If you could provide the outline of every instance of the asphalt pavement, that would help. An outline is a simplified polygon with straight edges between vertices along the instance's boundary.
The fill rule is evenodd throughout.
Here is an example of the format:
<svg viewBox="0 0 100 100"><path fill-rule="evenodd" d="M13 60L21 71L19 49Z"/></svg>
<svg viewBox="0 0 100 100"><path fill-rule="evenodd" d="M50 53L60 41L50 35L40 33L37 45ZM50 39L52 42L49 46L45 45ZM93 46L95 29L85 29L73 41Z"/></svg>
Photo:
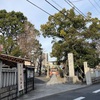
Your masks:
<svg viewBox="0 0 100 100"><path fill-rule="evenodd" d="M73 90L71 91L67 91L60 93L55 94L53 95L40 98L36 99L37 100L100 100L100 82L99 84L91 85L87 87Z"/></svg>
<svg viewBox="0 0 100 100"><path fill-rule="evenodd" d="M47 83L49 80L49 79L45 77L47 76L42 76L40 77L36 77L35 80L35 90L32 91L28 93L17 99L18 100L33 100L45 97L56 94L61 93L68 91L77 89L82 88L87 86L84 84L74 84L62 83L50 85L47 85Z"/></svg>

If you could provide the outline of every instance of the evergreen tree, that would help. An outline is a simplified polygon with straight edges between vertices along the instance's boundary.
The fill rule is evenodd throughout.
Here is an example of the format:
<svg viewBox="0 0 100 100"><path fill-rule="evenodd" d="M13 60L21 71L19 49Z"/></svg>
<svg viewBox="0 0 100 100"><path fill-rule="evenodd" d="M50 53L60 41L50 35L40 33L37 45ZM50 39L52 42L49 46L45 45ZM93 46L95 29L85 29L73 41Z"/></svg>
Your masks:
<svg viewBox="0 0 100 100"><path fill-rule="evenodd" d="M53 44L52 51L51 55L54 57L58 57L56 58L58 59L56 60L65 62L67 59L67 54L71 52L72 53L74 54L75 66L75 67L84 65L83 64L83 61L88 61L89 67L95 67L95 65L97 65L99 61L99 55L97 51L97 40L99 40L100 38L100 20L97 18L91 18L91 13L88 13L87 15L87 19L86 19L81 15L77 15L74 11L74 9L70 9L70 10L63 9L63 10L57 13L52 16L49 16L48 21L46 24L41 25L41 30L45 38L46 37L52 37L53 39Z"/></svg>

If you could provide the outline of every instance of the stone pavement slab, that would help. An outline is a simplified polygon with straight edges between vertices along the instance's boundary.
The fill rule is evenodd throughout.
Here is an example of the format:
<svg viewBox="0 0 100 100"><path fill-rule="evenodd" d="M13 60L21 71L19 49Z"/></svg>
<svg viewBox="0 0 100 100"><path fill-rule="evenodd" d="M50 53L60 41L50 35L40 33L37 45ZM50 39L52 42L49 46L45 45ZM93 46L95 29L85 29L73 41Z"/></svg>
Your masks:
<svg viewBox="0 0 100 100"><path fill-rule="evenodd" d="M27 94L26 94L16 100L33 100L47 96L48 96L59 93L67 91L76 89L84 87L86 87L86 85L76 84L67 84L69 83L62 84L48 85L45 83L43 84L35 84L35 90L32 91Z"/></svg>

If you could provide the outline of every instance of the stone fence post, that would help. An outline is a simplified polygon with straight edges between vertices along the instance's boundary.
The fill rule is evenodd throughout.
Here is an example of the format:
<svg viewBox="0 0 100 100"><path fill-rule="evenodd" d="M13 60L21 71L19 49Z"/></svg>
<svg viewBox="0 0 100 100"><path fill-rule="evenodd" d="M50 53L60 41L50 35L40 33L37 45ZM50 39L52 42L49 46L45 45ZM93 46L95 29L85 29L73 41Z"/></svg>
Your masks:
<svg viewBox="0 0 100 100"><path fill-rule="evenodd" d="M86 81L87 86L88 85L92 84L91 75L90 69L87 64L87 62L84 62L84 69Z"/></svg>

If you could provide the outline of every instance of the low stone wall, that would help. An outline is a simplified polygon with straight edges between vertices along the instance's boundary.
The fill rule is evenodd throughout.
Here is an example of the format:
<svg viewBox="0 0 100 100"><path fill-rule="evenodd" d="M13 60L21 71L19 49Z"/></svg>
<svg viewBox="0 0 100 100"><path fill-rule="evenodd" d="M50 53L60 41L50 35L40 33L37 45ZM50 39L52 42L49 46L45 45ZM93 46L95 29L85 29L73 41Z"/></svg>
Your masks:
<svg viewBox="0 0 100 100"><path fill-rule="evenodd" d="M25 86L24 90L23 90L19 92L18 91L18 86L16 85L9 86L1 88L0 89L0 100L15 100L19 97L26 93L26 82L24 85L24 88ZM31 91L32 89L33 91L33 78L31 78L27 80L27 92Z"/></svg>
<svg viewBox="0 0 100 100"><path fill-rule="evenodd" d="M17 85L13 85L15 86L11 86L3 88L0 89L0 100L13 100L14 99L15 100L17 97Z"/></svg>
<svg viewBox="0 0 100 100"><path fill-rule="evenodd" d="M100 77L95 77L91 78L92 82L92 84L100 83Z"/></svg>

